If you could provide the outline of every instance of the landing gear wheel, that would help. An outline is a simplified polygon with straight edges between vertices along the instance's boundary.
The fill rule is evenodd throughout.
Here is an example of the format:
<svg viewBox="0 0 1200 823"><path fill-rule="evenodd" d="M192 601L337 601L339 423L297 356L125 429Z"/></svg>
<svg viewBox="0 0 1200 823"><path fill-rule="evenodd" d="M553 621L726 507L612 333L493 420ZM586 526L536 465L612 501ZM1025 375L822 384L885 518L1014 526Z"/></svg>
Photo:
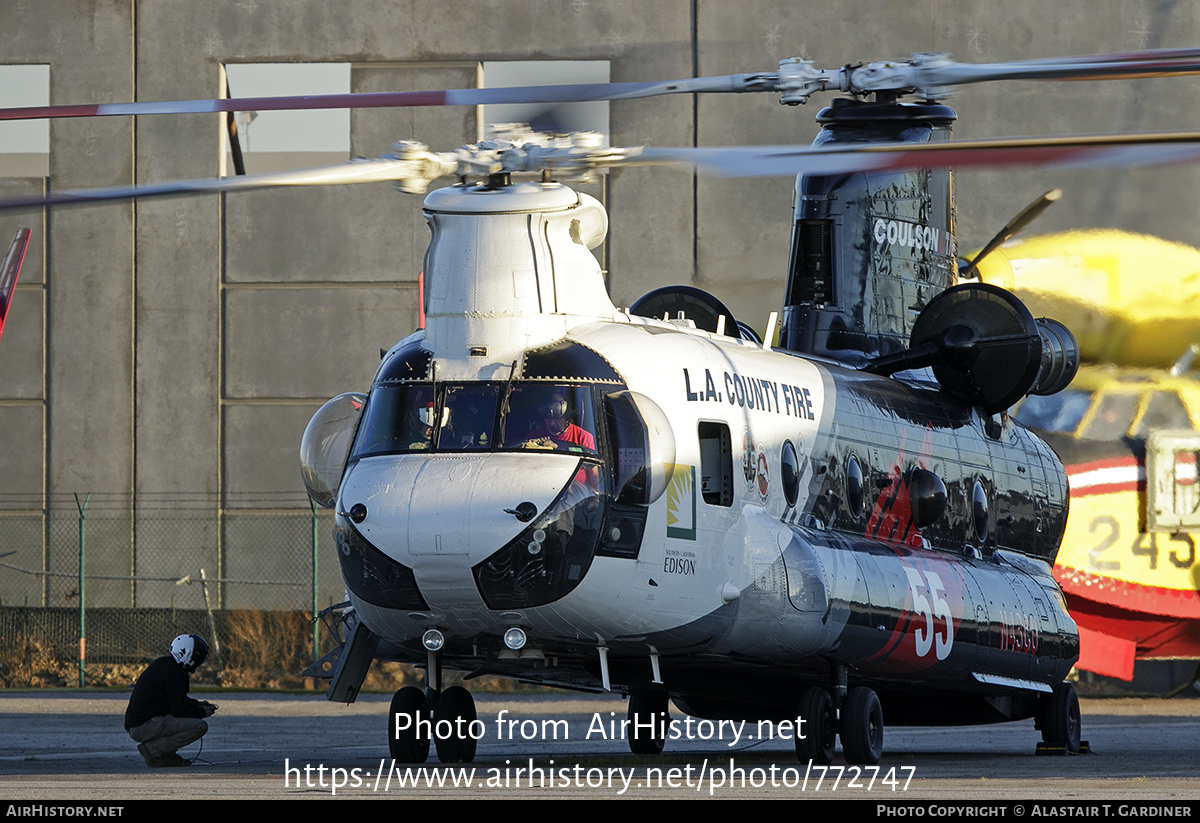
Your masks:
<svg viewBox="0 0 1200 823"><path fill-rule="evenodd" d="M1081 719L1078 699L1072 684L1064 682L1057 685L1045 703L1042 727L1042 739L1047 746L1062 750L1070 754L1079 754L1081 745Z"/></svg>
<svg viewBox="0 0 1200 823"><path fill-rule="evenodd" d="M423 690L409 685L396 691L391 701L388 717L388 738L390 757L398 763L424 763L428 756L430 743L427 726L422 727L417 721L428 721L427 701Z"/></svg>
<svg viewBox="0 0 1200 823"><path fill-rule="evenodd" d="M865 687L858 687L849 691L841 713L841 738L843 751L848 763L870 765L878 764L883 748L883 722L881 705L877 695L872 689Z"/></svg>
<svg viewBox="0 0 1200 823"><path fill-rule="evenodd" d="M823 688L811 687L802 692L797 715L805 721L803 736L799 724L796 729L795 746L798 760L802 763L810 761L816 764L825 765L831 763L834 755L837 726L837 719L830 694Z"/></svg>
<svg viewBox="0 0 1200 823"><path fill-rule="evenodd" d="M628 744L632 753L637 754L658 755L664 750L666 733L669 726L669 697L664 694L649 692L633 692L630 696L627 716L629 723ZM652 730L646 727L652 718L654 724Z"/></svg>
<svg viewBox="0 0 1200 823"><path fill-rule="evenodd" d="M476 751L477 740L470 734L471 727L477 716L474 700L467 689L457 686L446 688L438 697L434 715L434 729L449 730L451 734L445 734L441 730L436 736L435 742L438 759L443 763L469 763L473 761Z"/></svg>

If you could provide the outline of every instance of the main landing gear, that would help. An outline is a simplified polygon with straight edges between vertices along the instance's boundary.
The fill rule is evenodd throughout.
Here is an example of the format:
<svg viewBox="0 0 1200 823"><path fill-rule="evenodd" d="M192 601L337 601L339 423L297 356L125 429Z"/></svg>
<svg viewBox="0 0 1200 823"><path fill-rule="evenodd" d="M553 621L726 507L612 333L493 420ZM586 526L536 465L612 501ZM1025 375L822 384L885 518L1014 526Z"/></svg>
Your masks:
<svg viewBox="0 0 1200 823"><path fill-rule="evenodd" d="M403 687L394 694L388 714L388 741L391 758L398 763L424 763L428 757L431 739L435 744L438 760L443 763L471 763L475 757L477 741L481 735L474 701L469 691L459 685L440 690L441 674L440 662L436 651L430 650L427 670L428 689L411 686Z"/></svg>
<svg viewBox="0 0 1200 823"><path fill-rule="evenodd" d="M1087 742L1081 740L1081 719L1078 699L1072 683L1063 682L1056 685L1051 695L1045 699L1037 719L1037 726L1042 732L1042 741L1037 748L1037 754L1076 754L1089 751Z"/></svg>
<svg viewBox="0 0 1200 823"><path fill-rule="evenodd" d="M881 704L875 692L867 687L857 687L846 692L840 712L835 710L833 697L828 690L818 687L809 687L802 692L796 714L806 722L796 730L795 744L798 761L825 765L832 762L835 749L835 738L840 735L844 755L848 763L854 765L873 765L879 762L883 748L883 721Z"/></svg>
<svg viewBox="0 0 1200 823"><path fill-rule="evenodd" d="M670 723L669 710L669 696L665 694L635 691L630 694L627 715L628 723L627 742L632 753L639 754L657 755L663 751Z"/></svg>

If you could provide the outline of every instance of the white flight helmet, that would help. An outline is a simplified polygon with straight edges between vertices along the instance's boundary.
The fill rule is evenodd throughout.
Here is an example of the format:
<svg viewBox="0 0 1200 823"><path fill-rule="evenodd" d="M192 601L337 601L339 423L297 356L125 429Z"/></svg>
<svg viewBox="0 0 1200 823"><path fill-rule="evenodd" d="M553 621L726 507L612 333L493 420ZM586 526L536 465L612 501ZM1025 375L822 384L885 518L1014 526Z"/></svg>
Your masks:
<svg viewBox="0 0 1200 823"><path fill-rule="evenodd" d="M186 671L193 672L205 661L209 648L207 643L202 637L192 634L183 634L176 637L171 643L170 654Z"/></svg>

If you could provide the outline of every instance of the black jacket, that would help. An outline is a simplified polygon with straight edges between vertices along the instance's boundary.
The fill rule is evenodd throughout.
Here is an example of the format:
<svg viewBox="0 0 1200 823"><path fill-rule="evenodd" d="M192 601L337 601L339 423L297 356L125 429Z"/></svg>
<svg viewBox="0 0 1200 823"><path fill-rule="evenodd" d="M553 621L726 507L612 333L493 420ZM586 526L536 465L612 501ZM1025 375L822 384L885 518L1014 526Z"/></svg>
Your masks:
<svg viewBox="0 0 1200 823"><path fill-rule="evenodd" d="M203 718L205 713L201 703L187 696L190 680L188 672L169 655L154 660L139 677L135 684L125 715L124 726L126 731L141 725L155 717L170 715L176 717Z"/></svg>

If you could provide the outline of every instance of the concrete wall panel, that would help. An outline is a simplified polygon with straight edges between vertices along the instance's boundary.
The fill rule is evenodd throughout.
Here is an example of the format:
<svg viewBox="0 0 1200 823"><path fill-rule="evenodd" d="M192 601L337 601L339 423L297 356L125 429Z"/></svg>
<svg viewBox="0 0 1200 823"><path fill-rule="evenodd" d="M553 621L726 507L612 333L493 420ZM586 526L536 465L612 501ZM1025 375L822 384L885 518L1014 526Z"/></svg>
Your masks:
<svg viewBox="0 0 1200 823"><path fill-rule="evenodd" d="M357 186L236 193L226 195L226 238L225 278L227 283L415 282L428 233L422 218L418 225L420 199L396 192L385 182Z"/></svg>
<svg viewBox="0 0 1200 823"><path fill-rule="evenodd" d="M368 389L382 349L387 349L416 328L416 290L409 288L276 289L232 289L227 292L225 347L227 365L225 391L228 398L250 399L291 398L327 398L344 391ZM290 445L298 449L299 439Z"/></svg>
<svg viewBox="0 0 1200 823"><path fill-rule="evenodd" d="M306 509L306 497L299 467L299 443L308 422L321 404L297 404L250 405L232 404L226 406L224 412L223 466L224 470L223 484L229 497L229 506L257 507L264 504L274 506L282 498L293 495L290 499ZM279 448L282 443L293 443L290 449Z"/></svg>
<svg viewBox="0 0 1200 823"><path fill-rule="evenodd" d="M40 509L42 505L43 469L43 409L40 403L36 405L10 405L0 402L0 508Z"/></svg>

